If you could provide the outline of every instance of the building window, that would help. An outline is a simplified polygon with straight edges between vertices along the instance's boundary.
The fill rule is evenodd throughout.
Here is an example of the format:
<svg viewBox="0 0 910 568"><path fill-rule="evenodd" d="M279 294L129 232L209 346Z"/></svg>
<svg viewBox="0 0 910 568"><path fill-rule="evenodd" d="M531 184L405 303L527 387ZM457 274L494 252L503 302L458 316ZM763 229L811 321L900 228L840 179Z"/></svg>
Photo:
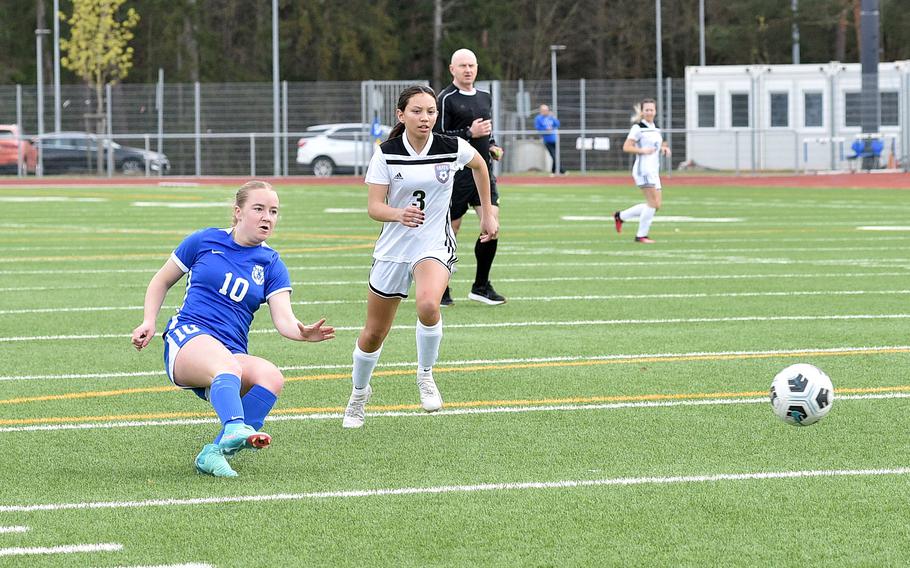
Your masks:
<svg viewBox="0 0 910 568"><path fill-rule="evenodd" d="M899 126L899 93L895 91L882 91L879 93L880 99L880 126ZM862 96L861 92L845 92L845 126L852 127L858 127L862 126Z"/></svg>
<svg viewBox="0 0 910 568"><path fill-rule="evenodd" d="M788 93L770 93L770 127L789 127L789 97Z"/></svg>
<svg viewBox="0 0 910 568"><path fill-rule="evenodd" d="M899 126L899 93L895 91L884 91L880 92L881 112L881 126Z"/></svg>
<svg viewBox="0 0 910 568"><path fill-rule="evenodd" d="M816 92L806 92L804 95L804 127L823 127L823 97L822 93Z"/></svg>
<svg viewBox="0 0 910 568"><path fill-rule="evenodd" d="M697 104L698 128L715 128L715 98L714 94L699 94L697 97Z"/></svg>
<svg viewBox="0 0 910 568"><path fill-rule="evenodd" d="M731 127L750 127L749 94L731 94Z"/></svg>
<svg viewBox="0 0 910 568"><path fill-rule="evenodd" d="M861 126L862 113L861 110L861 92L844 92L844 124L848 127L857 127Z"/></svg>

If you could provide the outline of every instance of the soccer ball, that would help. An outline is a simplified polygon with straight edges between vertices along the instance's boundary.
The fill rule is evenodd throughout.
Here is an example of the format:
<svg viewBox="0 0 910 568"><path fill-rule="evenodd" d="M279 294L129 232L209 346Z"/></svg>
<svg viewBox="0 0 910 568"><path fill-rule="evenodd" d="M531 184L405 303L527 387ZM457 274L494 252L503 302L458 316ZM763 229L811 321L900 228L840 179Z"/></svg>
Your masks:
<svg viewBox="0 0 910 568"><path fill-rule="evenodd" d="M831 380L825 373L813 365L805 364L794 364L780 371L773 380L770 391L770 401L774 414L786 423L797 426L808 426L821 420L830 410L833 404L834 390Z"/></svg>

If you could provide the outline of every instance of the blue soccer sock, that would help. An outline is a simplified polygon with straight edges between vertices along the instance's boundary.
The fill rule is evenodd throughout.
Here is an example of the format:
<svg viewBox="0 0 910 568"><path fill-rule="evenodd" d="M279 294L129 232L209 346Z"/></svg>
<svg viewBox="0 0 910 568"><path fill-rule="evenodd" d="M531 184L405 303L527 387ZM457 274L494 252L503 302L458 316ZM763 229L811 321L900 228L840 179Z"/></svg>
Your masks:
<svg viewBox="0 0 910 568"><path fill-rule="evenodd" d="M245 417L244 422L258 431L263 427L265 419L273 407L277 400L277 396L269 390L259 385L254 385L241 399Z"/></svg>
<svg viewBox="0 0 910 568"><path fill-rule="evenodd" d="M209 400L223 425L232 424L240 424L244 422L244 409L240 397L241 379L236 375L229 373L220 373L214 379L209 390ZM219 443L224 428L218 436L215 443Z"/></svg>

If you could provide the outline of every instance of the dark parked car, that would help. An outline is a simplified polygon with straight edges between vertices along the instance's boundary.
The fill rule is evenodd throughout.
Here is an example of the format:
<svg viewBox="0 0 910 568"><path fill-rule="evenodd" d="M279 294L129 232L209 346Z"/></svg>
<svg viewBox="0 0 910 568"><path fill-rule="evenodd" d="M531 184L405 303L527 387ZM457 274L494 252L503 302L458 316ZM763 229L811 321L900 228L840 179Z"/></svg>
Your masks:
<svg viewBox="0 0 910 568"><path fill-rule="evenodd" d="M45 174L56 173L94 173L97 169L96 165L97 155L97 136L81 132L63 132L44 135L32 141L43 153L43 170ZM102 141L104 145L102 156L102 170L106 171L108 150L113 149L114 170L129 175L143 174L146 170L146 162L148 162L150 173L167 173L170 167L167 157L162 153L121 145L112 141Z"/></svg>

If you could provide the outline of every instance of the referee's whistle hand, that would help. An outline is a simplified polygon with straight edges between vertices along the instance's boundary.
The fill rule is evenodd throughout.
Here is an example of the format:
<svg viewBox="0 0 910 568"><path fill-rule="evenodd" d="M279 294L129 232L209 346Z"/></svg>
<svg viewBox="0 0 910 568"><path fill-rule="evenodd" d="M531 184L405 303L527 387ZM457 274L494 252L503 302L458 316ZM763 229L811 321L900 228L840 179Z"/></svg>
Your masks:
<svg viewBox="0 0 910 568"><path fill-rule="evenodd" d="M489 136L492 132L492 124L491 120L482 118L476 118L472 123L470 127L470 131L472 138L476 138L485 136Z"/></svg>

